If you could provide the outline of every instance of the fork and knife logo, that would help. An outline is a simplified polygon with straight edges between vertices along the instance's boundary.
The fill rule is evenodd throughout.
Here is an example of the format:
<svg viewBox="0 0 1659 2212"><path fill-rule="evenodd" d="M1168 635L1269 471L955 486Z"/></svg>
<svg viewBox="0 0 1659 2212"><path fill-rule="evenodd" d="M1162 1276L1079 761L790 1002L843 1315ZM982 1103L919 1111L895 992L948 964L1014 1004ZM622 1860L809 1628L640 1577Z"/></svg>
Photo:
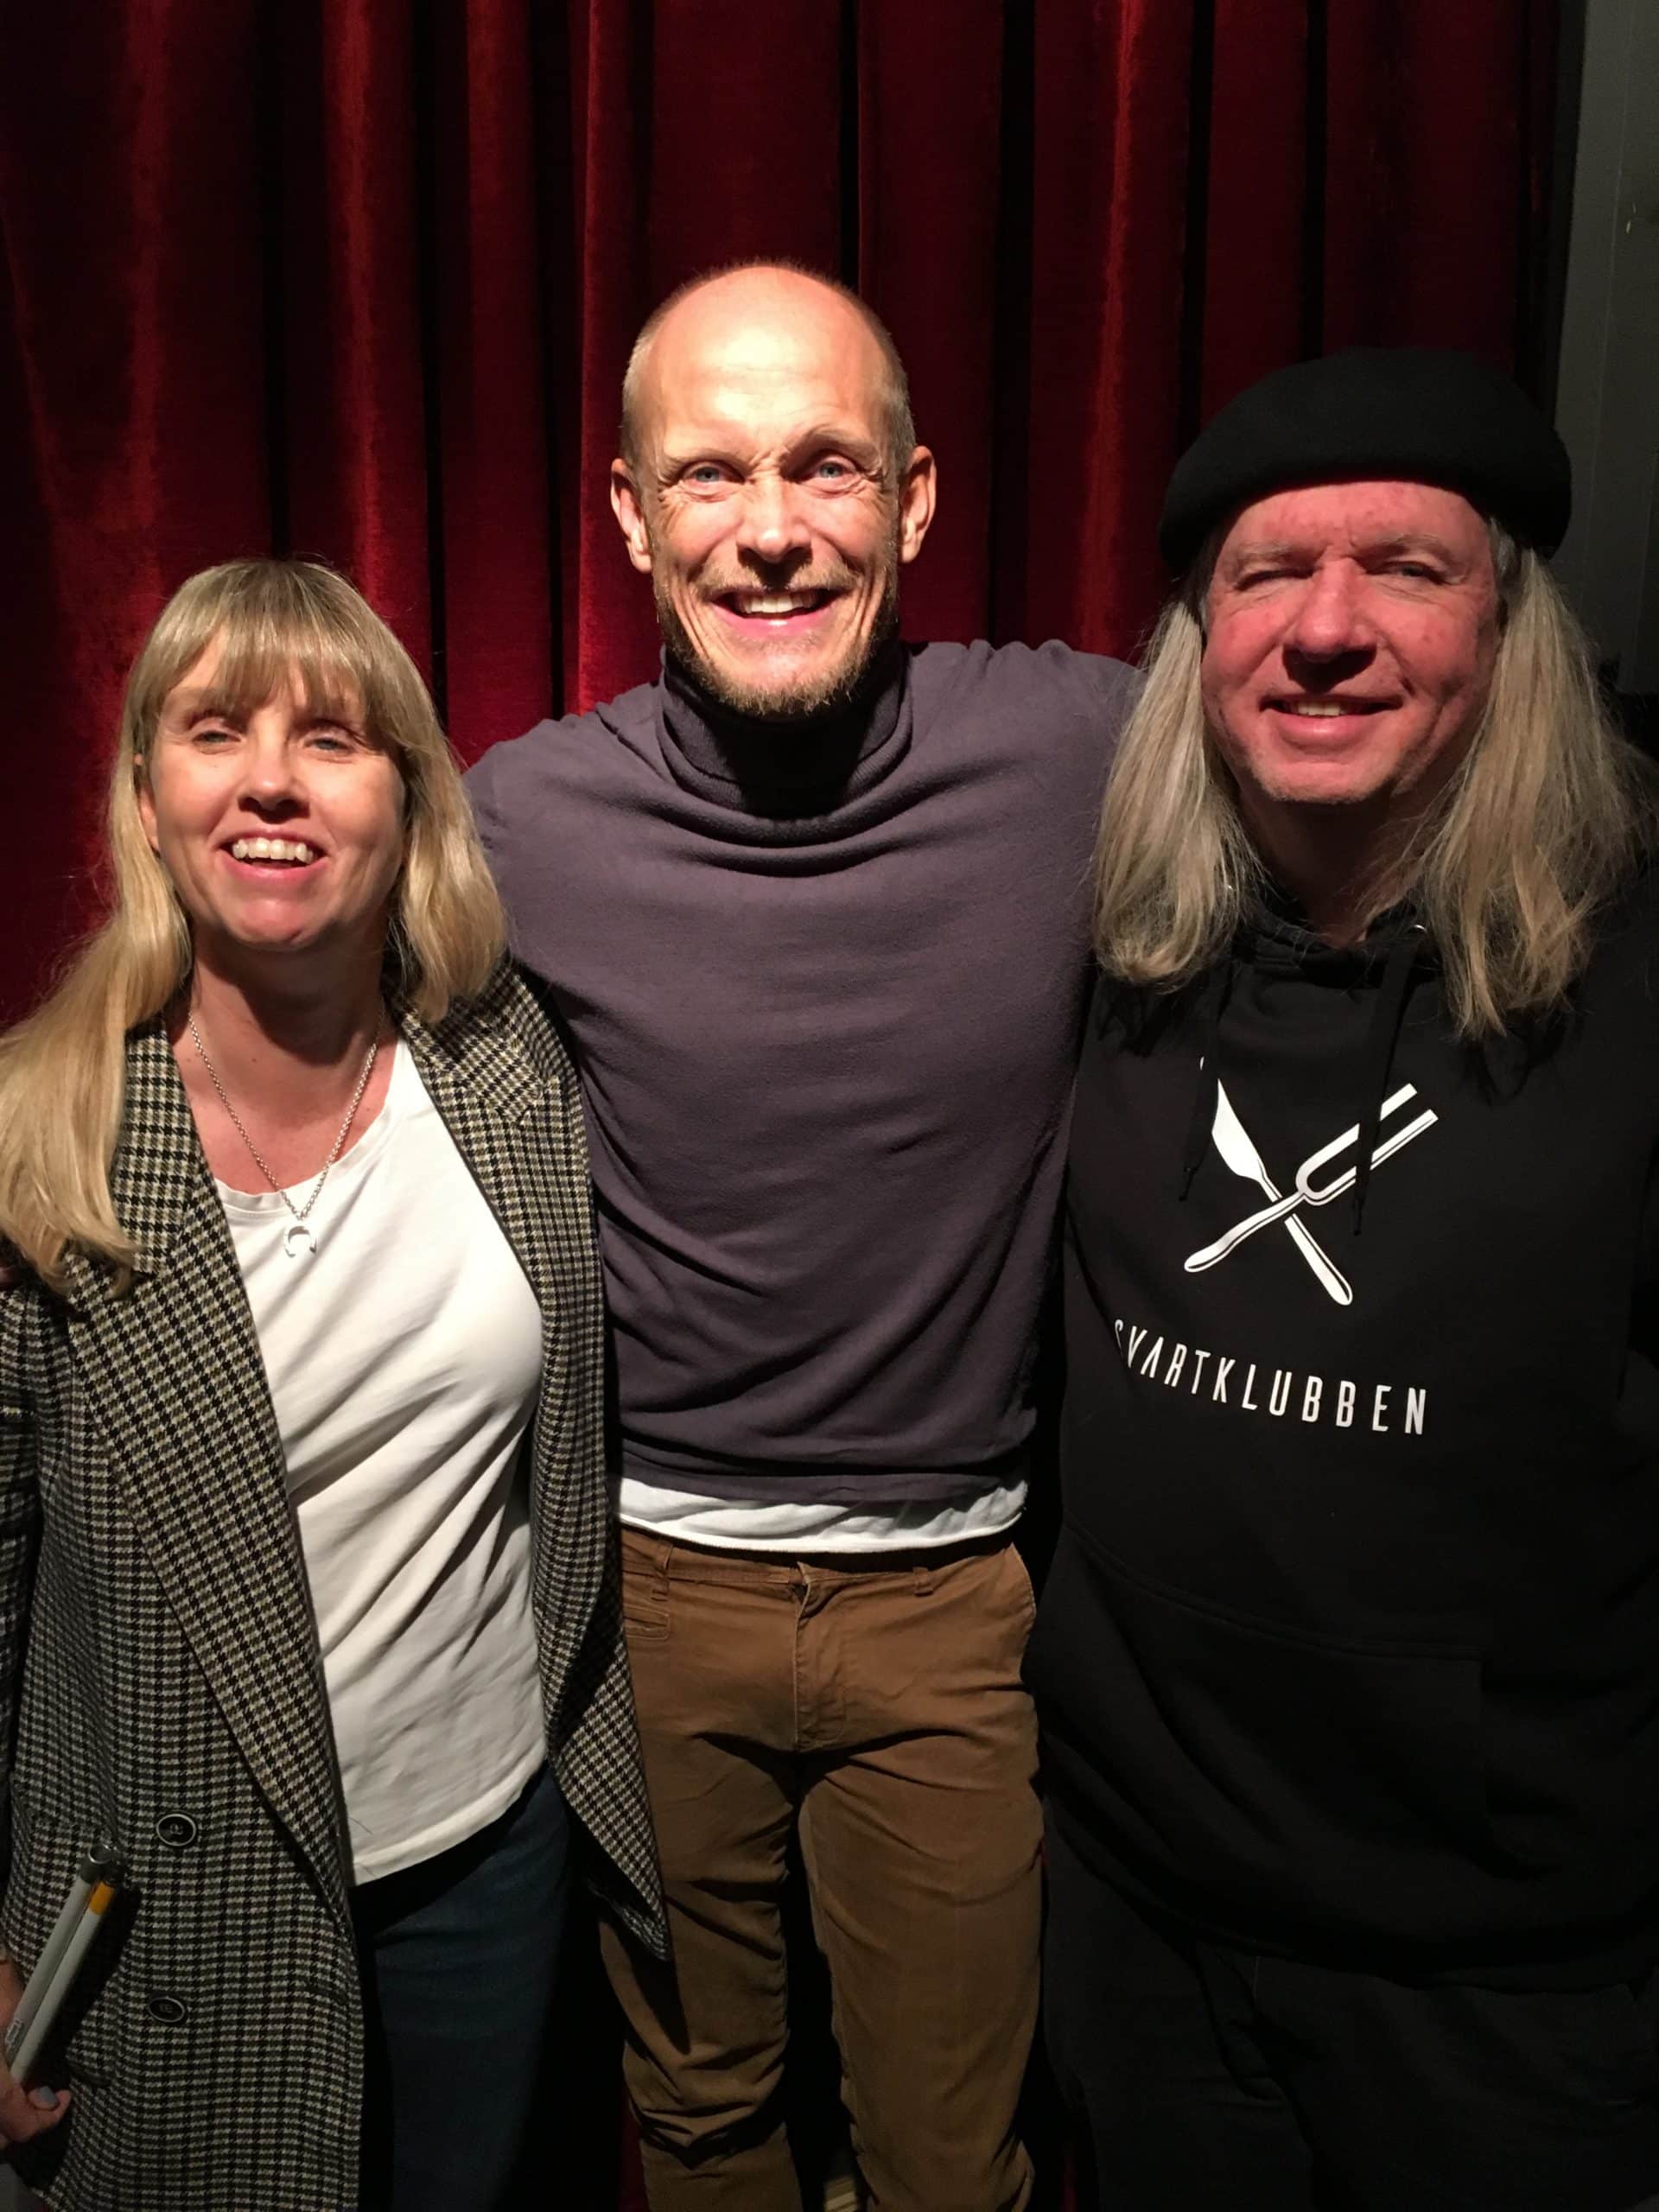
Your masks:
<svg viewBox="0 0 1659 2212"><path fill-rule="evenodd" d="M1351 1188L1357 1178L1357 1159L1337 1168L1344 1154L1357 1154L1361 1133L1356 1123L1306 1158L1296 1171L1294 1187L1282 1195L1268 1173L1259 1152L1237 1116L1223 1085L1217 1083L1212 1137L1222 1160L1236 1176L1258 1185L1270 1203L1241 1219L1224 1236L1186 1257L1185 1271L1197 1274L1215 1266L1251 1236L1281 1224L1321 1285L1334 1301L1344 1306L1352 1304L1352 1288L1299 1216L1304 1209L1324 1206ZM1439 1116L1427 1107L1403 1122L1396 1119L1418 1095L1414 1085L1405 1084L1385 1098L1371 1163L1373 1169L1433 1125Z"/></svg>

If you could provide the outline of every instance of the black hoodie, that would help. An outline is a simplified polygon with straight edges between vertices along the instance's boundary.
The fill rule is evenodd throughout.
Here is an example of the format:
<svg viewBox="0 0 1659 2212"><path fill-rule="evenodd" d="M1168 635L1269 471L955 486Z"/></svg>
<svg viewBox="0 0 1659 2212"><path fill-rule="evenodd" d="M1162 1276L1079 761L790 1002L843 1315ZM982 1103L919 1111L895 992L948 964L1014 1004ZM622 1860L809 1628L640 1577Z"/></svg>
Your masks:
<svg viewBox="0 0 1659 2212"><path fill-rule="evenodd" d="M1098 991L1080 1071L1067 1200L1065 1522L1027 1667L1046 1727L1046 1770L1055 1815L1077 1849L1145 1899L1224 1940L1404 1976L1563 1985L1612 1979L1659 1957L1659 1221L1654 1181L1659 1099L1656 901L1649 884L1606 926L1569 1016L1550 1033L1475 1051L1454 1040L1427 939L1398 918L1352 952L1330 950L1287 918L1263 922L1183 1004L1129 1020L1109 985ZM1296 1205L1237 1236L1272 1201L1268 1185ZM1357 1220L1354 1168L1374 1161Z"/></svg>

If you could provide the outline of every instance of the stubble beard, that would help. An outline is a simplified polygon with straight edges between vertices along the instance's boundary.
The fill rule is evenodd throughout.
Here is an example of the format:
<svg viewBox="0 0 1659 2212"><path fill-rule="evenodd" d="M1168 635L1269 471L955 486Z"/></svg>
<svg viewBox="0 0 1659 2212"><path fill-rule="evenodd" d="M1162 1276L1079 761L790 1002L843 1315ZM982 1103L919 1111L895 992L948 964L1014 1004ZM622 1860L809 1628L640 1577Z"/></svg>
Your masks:
<svg viewBox="0 0 1659 2212"><path fill-rule="evenodd" d="M747 682L709 660L697 647L655 571L652 581L657 615L666 652L674 664L720 707L732 715L797 728L831 720L857 705L868 693L873 671L899 631L899 588L896 544L887 558L880 604L867 639L852 645L837 666L773 686Z"/></svg>

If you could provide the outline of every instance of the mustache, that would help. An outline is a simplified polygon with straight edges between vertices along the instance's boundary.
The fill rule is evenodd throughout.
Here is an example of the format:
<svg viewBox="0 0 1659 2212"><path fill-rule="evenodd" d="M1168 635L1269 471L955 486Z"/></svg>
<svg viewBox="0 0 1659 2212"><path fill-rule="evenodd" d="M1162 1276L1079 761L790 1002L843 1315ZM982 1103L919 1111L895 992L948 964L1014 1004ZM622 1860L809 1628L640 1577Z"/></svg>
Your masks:
<svg viewBox="0 0 1659 2212"><path fill-rule="evenodd" d="M826 574L792 573L784 577L766 577L749 573L730 577L708 577L698 579L696 588L698 598L712 601L733 594L771 592L806 593L842 593L855 588L859 579L849 568L838 567Z"/></svg>

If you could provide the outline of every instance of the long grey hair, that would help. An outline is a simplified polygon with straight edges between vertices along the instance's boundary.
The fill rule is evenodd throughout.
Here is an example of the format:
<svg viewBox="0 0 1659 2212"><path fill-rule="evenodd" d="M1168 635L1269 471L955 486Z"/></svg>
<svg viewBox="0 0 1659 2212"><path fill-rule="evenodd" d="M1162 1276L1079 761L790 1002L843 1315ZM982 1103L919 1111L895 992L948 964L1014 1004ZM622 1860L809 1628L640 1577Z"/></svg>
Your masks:
<svg viewBox="0 0 1659 2212"><path fill-rule="evenodd" d="M1468 1038L1503 1032L1519 1018L1560 1006L1588 955L1593 918L1659 834L1653 773L1613 726L1597 682L1587 640L1541 558L1491 524L1502 626L1485 709L1463 761L1403 855L1374 888L1371 912L1409 898L1437 949L1456 1026ZM1197 976L1221 954L1256 898L1262 870L1238 812L1231 777L1206 729L1200 693L1205 607L1219 533L1166 604L1149 645L1141 695L1124 733L1103 807L1096 859L1096 946L1103 968L1128 982L1172 991Z"/></svg>

